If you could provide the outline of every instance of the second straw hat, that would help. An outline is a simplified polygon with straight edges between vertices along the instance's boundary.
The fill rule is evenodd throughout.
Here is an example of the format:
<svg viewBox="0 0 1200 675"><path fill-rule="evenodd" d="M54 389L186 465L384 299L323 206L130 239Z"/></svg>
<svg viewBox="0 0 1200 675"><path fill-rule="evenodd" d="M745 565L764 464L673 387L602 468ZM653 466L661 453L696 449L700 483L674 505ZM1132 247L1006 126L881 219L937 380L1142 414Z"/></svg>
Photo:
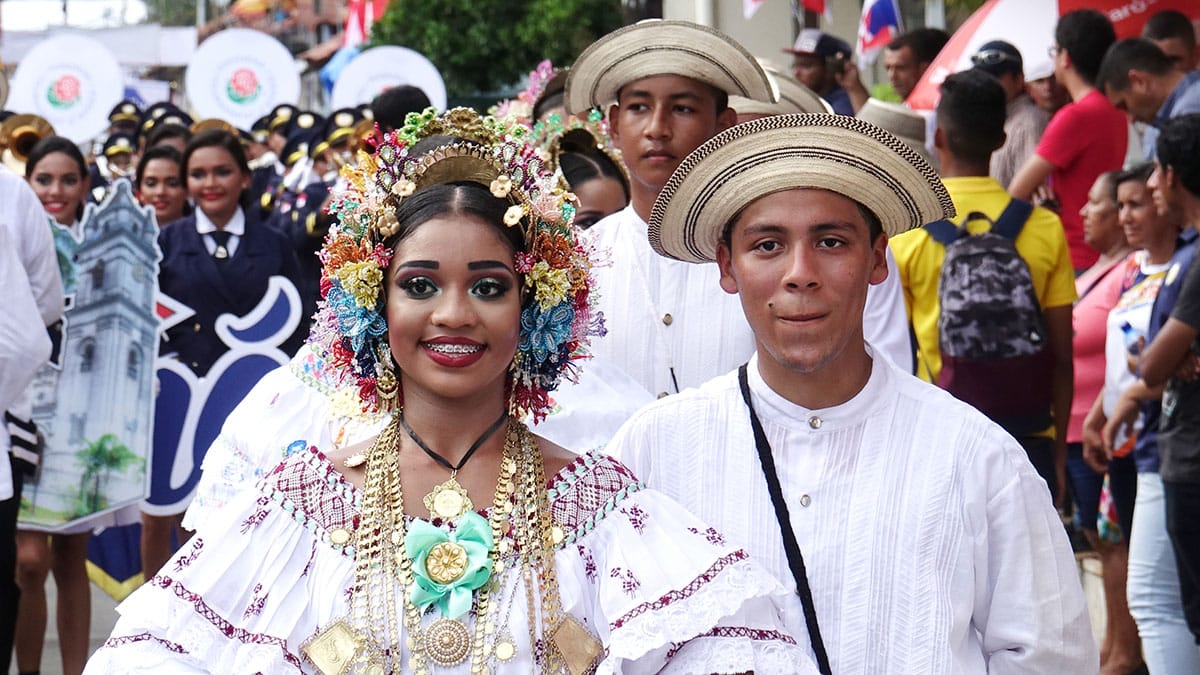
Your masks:
<svg viewBox="0 0 1200 675"><path fill-rule="evenodd" d="M714 29L687 21L649 19L614 31L595 41L579 57L567 75L565 104L568 112L578 115L594 107L604 107L614 102L621 87L644 78L662 75L678 75L703 82L729 94L774 103L779 99L775 85L751 54L734 39Z"/></svg>
<svg viewBox="0 0 1200 675"><path fill-rule="evenodd" d="M849 116L821 114L796 114L768 117L740 124L718 134L687 156L669 179L652 207L648 233L650 244L659 255L694 263L713 261L725 227L746 205L768 194L796 188L822 189L846 196L865 206L880 219L885 233L891 236L956 214L949 195L933 168L903 141L879 127Z"/></svg>

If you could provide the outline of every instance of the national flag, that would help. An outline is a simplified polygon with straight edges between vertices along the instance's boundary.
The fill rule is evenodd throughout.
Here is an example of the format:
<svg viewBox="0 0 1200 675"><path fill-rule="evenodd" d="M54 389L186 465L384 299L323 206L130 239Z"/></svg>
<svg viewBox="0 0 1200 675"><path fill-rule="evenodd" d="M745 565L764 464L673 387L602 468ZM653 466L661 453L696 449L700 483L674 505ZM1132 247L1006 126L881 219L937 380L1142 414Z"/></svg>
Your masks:
<svg viewBox="0 0 1200 675"><path fill-rule="evenodd" d="M900 13L896 0L865 0L860 21L856 50L860 63L872 63L877 54L902 32Z"/></svg>
<svg viewBox="0 0 1200 675"><path fill-rule="evenodd" d="M825 0L802 0L802 5L804 9L818 14L827 14L828 4Z"/></svg>

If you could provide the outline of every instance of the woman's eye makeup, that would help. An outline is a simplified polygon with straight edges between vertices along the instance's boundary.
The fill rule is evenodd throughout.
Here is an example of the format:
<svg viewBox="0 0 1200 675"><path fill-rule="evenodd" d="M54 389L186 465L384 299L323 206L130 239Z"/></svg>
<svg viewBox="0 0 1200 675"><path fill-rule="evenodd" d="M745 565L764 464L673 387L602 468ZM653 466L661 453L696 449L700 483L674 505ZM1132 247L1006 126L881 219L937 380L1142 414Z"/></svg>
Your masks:
<svg viewBox="0 0 1200 675"><path fill-rule="evenodd" d="M498 298L502 296L511 289L511 283L503 279L492 277L487 277L476 281L472 286L471 290L473 294L479 297L487 299Z"/></svg>
<svg viewBox="0 0 1200 675"><path fill-rule="evenodd" d="M438 289L432 280L427 277L421 276L416 276L400 280L398 283L399 287L407 293L410 297L417 298L424 298L432 296Z"/></svg>

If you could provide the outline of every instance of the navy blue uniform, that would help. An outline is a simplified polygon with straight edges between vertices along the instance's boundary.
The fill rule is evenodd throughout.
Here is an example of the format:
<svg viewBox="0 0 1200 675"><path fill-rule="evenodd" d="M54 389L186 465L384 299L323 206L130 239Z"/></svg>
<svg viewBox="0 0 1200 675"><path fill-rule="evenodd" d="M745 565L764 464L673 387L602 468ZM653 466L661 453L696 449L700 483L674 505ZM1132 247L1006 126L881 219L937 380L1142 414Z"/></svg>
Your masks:
<svg viewBox="0 0 1200 675"><path fill-rule="evenodd" d="M215 320L222 314L246 315L258 304L266 292L269 277L277 275L286 277L299 288L302 284L294 249L281 233L255 219L247 212L245 234L239 238L235 253L224 262L214 259L207 250L203 236L197 232L195 216L184 217L162 228L157 239L163 254L159 275L159 290L195 310L195 316L167 331L164 352L173 352L198 375L205 375L212 365L228 348L215 333ZM280 347L287 353L293 354L307 336L307 321L302 320L295 334ZM305 303L301 310L307 316L314 309Z"/></svg>

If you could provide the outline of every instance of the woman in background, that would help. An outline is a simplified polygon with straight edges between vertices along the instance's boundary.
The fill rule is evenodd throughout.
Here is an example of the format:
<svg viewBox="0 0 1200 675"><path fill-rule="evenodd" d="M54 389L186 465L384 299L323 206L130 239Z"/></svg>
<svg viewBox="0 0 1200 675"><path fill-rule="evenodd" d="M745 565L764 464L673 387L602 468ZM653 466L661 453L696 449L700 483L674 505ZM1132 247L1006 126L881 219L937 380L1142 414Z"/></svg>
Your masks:
<svg viewBox="0 0 1200 675"><path fill-rule="evenodd" d="M94 522L86 521L54 534L29 529L21 523L17 534L17 585L21 591L15 640L15 649L18 673L32 673L40 670L47 620L46 577L53 573L57 594L56 618L63 672L68 675L81 673L87 657L90 622L90 591L86 568L87 541ZM73 254L82 235L80 224L88 189L87 165L78 147L67 138L51 136L38 141L26 159L26 177L51 220L63 272L64 290L70 295L74 290Z"/></svg>
<svg viewBox="0 0 1200 675"><path fill-rule="evenodd" d="M135 175L135 186L138 199L141 204L153 206L155 212L156 222L160 228L182 217L188 209L187 204L187 194L183 179L182 164L182 154L172 146L162 145L148 148L139 161Z"/></svg>
<svg viewBox="0 0 1200 675"><path fill-rule="evenodd" d="M1068 452L1067 468L1075 509L1074 524L1100 558L1108 619L1101 647L1101 663L1125 663L1141 649L1137 631L1125 600L1127 542L1114 541L1114 531L1099 533L1098 520L1103 486L1108 466L1093 468L1083 457L1084 434L1083 421L1105 385L1105 346L1108 316L1119 300L1124 276L1119 272L1131 251L1118 217L1116 172L1107 172L1098 177L1088 194L1088 201L1081 209L1085 242L1100 253L1098 261L1076 279L1077 300L1073 309L1073 328L1074 398L1067 432Z"/></svg>

